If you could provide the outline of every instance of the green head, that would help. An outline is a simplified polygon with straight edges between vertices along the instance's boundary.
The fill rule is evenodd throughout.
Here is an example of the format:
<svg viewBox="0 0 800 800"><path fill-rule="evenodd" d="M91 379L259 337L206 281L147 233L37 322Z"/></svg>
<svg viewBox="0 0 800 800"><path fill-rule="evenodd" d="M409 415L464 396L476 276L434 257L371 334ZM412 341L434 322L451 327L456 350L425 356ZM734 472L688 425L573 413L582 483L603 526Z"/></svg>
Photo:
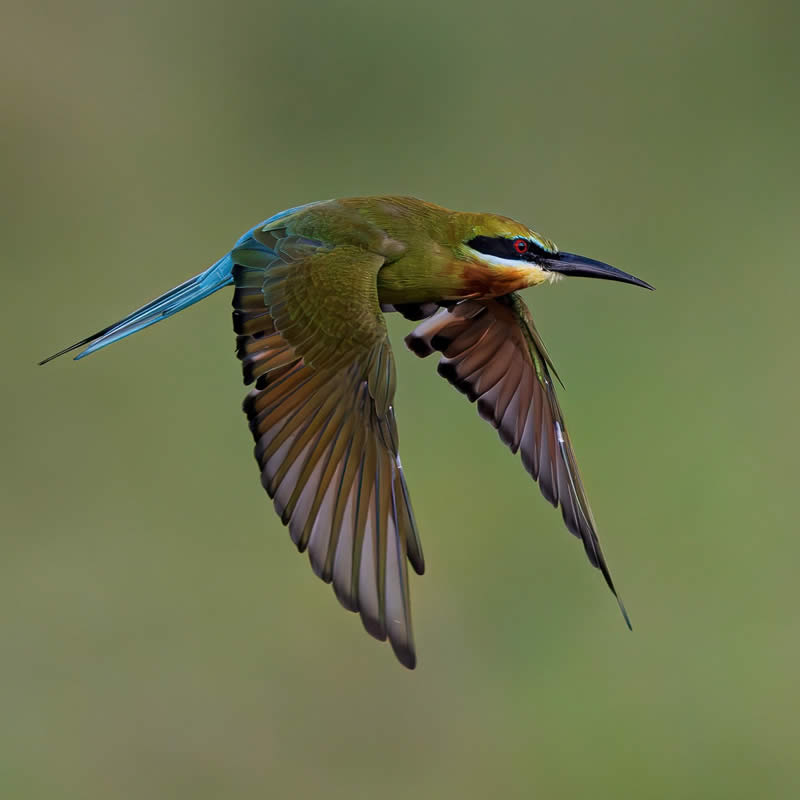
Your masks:
<svg viewBox="0 0 800 800"><path fill-rule="evenodd" d="M530 286L568 276L598 278L629 283L653 290L649 284L629 274L602 262L586 257L560 251L553 242L518 222L504 217L486 214L474 216L463 240L460 252L471 261L488 268L524 270Z"/></svg>

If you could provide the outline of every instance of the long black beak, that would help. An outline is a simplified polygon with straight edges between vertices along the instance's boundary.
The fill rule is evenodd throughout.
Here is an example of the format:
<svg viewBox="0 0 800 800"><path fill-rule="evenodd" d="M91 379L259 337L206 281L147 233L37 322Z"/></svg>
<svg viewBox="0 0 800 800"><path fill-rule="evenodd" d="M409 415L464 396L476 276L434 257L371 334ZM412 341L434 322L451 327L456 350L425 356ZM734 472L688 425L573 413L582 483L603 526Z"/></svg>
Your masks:
<svg viewBox="0 0 800 800"><path fill-rule="evenodd" d="M570 253L560 252L539 260L543 267L550 271L570 276L597 278L618 281L633 284L651 290L655 289L651 285L623 271L602 262Z"/></svg>

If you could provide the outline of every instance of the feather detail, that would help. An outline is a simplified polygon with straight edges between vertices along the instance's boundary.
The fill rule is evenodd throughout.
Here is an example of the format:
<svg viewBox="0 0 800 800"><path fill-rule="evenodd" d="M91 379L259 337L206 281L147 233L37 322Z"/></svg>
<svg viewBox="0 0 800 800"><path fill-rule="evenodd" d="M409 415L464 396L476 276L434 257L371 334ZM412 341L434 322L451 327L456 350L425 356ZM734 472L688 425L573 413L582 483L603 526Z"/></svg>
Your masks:
<svg viewBox="0 0 800 800"><path fill-rule="evenodd" d="M236 252L245 254L248 264L234 267L235 286L233 320L245 383L256 383L244 402L264 486L298 550L307 550L312 569L323 580L330 583L344 608L359 612L365 629L378 640L389 639L400 662L412 669L415 663L408 585L408 560L420 575L424 570L422 550L399 457L397 431L392 404L396 383L394 359L377 299L376 274L383 260L357 248L331 248L285 229L277 232L260 231L255 246L242 242ZM339 281L340 271L347 270L347 282Z"/></svg>
<svg viewBox="0 0 800 800"><path fill-rule="evenodd" d="M501 439L514 452L519 451L524 466L538 483L543 496L555 506L560 506L567 529L582 540L589 562L601 571L607 584L616 597L628 625L628 618L616 591L597 539L596 528L581 481L551 377L555 372L526 307L517 294L486 300L465 300L451 308L439 310L406 337L407 347L422 357L439 350L443 355L438 365L438 372L477 405L479 414L496 428Z"/></svg>

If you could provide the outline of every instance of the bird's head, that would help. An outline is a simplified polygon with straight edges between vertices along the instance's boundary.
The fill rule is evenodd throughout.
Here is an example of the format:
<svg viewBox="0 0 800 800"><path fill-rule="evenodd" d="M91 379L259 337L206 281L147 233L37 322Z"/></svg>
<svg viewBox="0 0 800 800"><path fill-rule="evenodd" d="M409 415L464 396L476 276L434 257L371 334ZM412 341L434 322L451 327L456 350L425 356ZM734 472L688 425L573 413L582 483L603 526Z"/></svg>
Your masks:
<svg viewBox="0 0 800 800"><path fill-rule="evenodd" d="M462 257L485 268L510 271L524 275L526 285L531 286L569 276L598 278L629 283L650 289L654 288L638 278L602 262L582 256L560 251L552 241L514 220L494 215L481 215L472 218L459 248Z"/></svg>

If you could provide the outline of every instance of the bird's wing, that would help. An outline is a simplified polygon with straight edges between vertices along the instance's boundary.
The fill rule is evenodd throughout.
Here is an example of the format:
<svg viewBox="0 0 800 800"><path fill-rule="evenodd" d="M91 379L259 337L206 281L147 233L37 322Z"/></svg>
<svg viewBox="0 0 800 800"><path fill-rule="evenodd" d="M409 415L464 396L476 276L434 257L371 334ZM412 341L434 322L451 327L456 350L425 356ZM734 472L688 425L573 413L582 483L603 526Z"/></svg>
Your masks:
<svg viewBox="0 0 800 800"><path fill-rule="evenodd" d="M421 323L406 339L407 347L423 358L435 350L444 353L437 371L476 404L480 415L494 425L502 439L515 454L519 450L524 466L538 483L544 497L555 506L560 505L567 529L582 540L590 562L601 571L615 598L617 593L599 545L595 524L580 476L551 376L555 371L527 308L520 296L515 293L495 299L463 301L449 308L443 308ZM628 624L628 617L620 601L620 607Z"/></svg>
<svg viewBox="0 0 800 800"><path fill-rule="evenodd" d="M255 453L261 469L262 483L300 551L308 549L312 568L325 582L332 582L338 599L348 609L360 612L366 630L380 640L388 638L401 663L412 669L415 664L406 558L420 575L425 566L398 452L398 440L394 412L395 368L384 319L378 303L377 275L384 258L353 246L330 246L282 230L257 231L231 253L234 263L234 326L246 384L256 384L243 403L256 442Z"/></svg>

